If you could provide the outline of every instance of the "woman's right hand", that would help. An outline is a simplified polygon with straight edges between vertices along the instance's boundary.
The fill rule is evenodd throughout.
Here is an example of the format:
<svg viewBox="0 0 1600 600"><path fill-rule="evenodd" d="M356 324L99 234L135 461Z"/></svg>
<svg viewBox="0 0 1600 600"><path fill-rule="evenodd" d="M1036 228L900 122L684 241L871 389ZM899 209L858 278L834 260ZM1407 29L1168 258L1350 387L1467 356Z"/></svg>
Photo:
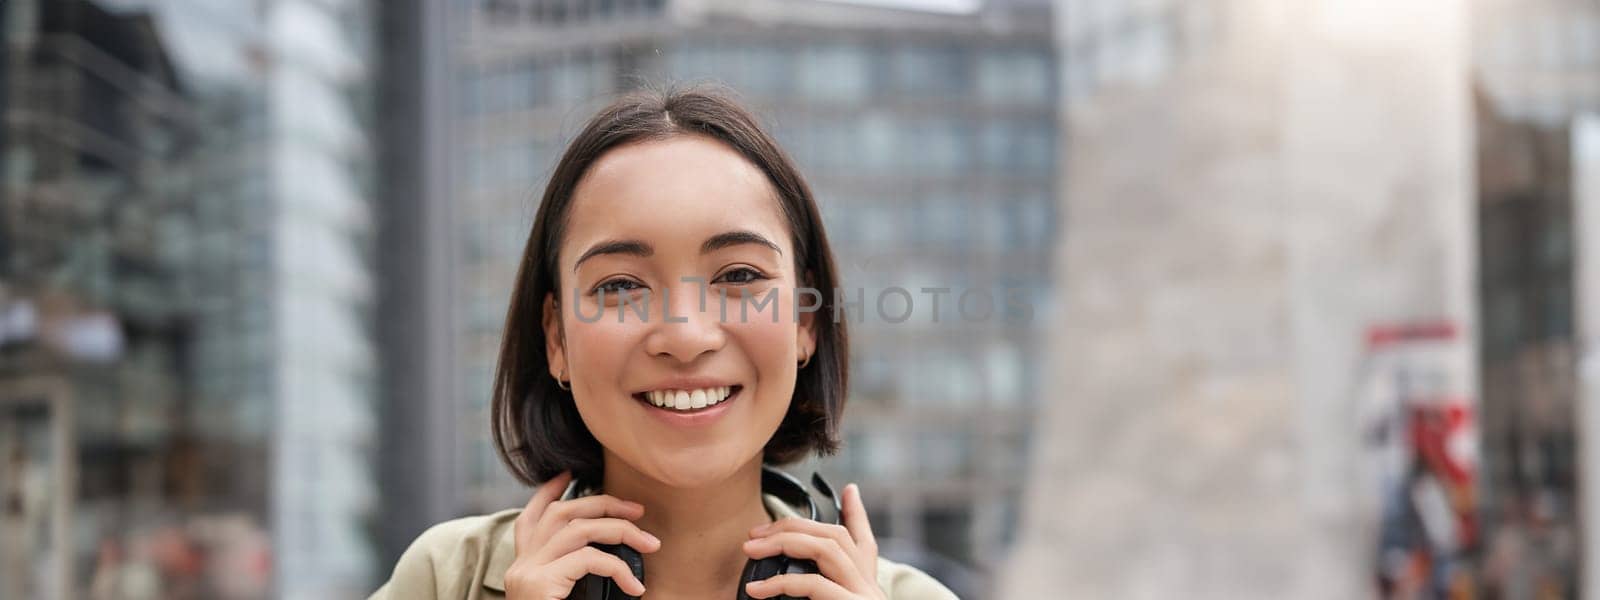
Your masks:
<svg viewBox="0 0 1600 600"><path fill-rule="evenodd" d="M607 544L625 544L645 554L659 550L661 542L632 522L643 515L643 505L606 495L594 495L566 501L558 501L573 476L568 470L542 484L514 522L515 558L504 577L508 600L558 600L567 598L578 580L591 573L613 579L623 591L637 597L646 590L621 558L590 546L591 542Z"/></svg>

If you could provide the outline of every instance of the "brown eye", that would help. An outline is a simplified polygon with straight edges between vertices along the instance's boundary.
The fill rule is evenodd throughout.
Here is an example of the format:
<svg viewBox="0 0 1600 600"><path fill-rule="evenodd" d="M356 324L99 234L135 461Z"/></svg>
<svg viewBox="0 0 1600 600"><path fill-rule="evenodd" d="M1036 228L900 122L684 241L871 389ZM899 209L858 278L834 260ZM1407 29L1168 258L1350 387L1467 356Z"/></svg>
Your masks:
<svg viewBox="0 0 1600 600"><path fill-rule="evenodd" d="M717 281L723 281L734 284L745 284L767 278L761 273L753 269L740 267L727 272Z"/></svg>
<svg viewBox="0 0 1600 600"><path fill-rule="evenodd" d="M595 287L590 294L602 292L618 294L640 288L638 283L625 278L615 278L602 283Z"/></svg>

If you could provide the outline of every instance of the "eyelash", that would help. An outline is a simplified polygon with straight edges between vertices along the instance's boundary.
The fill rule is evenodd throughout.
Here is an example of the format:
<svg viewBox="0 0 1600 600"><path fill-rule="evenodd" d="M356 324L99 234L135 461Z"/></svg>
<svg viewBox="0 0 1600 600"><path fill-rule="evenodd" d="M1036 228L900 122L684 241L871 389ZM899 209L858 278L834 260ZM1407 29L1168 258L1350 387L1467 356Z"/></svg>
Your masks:
<svg viewBox="0 0 1600 600"><path fill-rule="evenodd" d="M727 282L733 285L747 285L754 282L769 279L765 274L755 269L747 267L738 267L724 273L723 278L736 273L749 273L750 277L747 281L733 282ZM617 294L630 290L624 290L607 287L613 284L638 284L630 279L621 277L608 280L599 284L590 291L590 296L595 295L603 289L608 293ZM719 278L711 283L723 280Z"/></svg>

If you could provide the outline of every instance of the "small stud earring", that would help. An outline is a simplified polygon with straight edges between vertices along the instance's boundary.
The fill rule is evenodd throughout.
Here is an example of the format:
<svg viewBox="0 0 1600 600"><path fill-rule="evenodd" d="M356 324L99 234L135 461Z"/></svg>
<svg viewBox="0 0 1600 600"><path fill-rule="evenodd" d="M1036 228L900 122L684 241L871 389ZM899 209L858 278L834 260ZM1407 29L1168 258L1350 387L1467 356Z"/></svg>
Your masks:
<svg viewBox="0 0 1600 600"><path fill-rule="evenodd" d="M560 375L557 379L557 384L559 388L565 391L571 391L570 382L562 381L565 376L565 369L561 369Z"/></svg>

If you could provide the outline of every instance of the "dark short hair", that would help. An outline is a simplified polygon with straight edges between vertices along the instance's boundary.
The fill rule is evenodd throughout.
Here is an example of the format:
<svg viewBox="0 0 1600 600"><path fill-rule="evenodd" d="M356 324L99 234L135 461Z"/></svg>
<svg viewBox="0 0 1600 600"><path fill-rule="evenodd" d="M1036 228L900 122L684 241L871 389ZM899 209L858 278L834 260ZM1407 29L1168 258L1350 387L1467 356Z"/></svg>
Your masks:
<svg viewBox="0 0 1600 600"><path fill-rule="evenodd" d="M498 453L519 481L532 485L570 469L580 476L597 476L602 468L601 446L582 421L569 390L562 390L548 371L542 312L545 297L552 292L560 299L558 255L574 191L585 172L606 153L627 144L684 135L701 135L722 142L761 169L774 188L790 230L799 284L820 290L822 303L814 317L818 345L806 366L799 371L789 409L762 453L764 462L779 465L793 463L812 453L830 455L839 448L838 429L847 391L848 351L846 323L835 316L833 291L838 287L834 260L812 192L789 157L747 109L743 108L725 88L702 85L633 91L618 98L593 116L567 147L546 186L517 273L509 305L495 374L491 410L491 429Z"/></svg>

